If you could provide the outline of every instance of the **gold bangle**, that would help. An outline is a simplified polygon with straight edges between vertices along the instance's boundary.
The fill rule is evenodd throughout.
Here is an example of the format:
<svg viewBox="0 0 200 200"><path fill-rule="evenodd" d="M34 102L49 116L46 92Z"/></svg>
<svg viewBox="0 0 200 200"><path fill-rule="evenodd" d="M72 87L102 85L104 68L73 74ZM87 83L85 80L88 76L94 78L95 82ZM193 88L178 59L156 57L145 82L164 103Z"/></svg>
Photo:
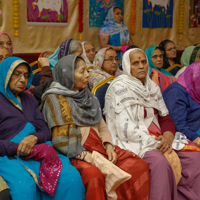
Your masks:
<svg viewBox="0 0 200 200"><path fill-rule="evenodd" d="M122 47L120 45L119 50L120 52Z"/></svg>

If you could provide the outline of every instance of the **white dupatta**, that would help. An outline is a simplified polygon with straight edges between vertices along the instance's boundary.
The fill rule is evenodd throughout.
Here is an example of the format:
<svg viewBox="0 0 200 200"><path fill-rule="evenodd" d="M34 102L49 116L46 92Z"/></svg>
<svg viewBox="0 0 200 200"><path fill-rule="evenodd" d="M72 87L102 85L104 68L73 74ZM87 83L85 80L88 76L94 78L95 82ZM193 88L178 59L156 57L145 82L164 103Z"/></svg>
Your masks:
<svg viewBox="0 0 200 200"><path fill-rule="evenodd" d="M159 87L149 78L148 73L145 79L145 84L143 85L141 81L131 75L130 53L134 51L140 51L144 53L141 49L136 48L128 51L123 55L122 67L123 67L124 74L120 76L113 80L107 91L105 98L105 104L104 113L106 117L106 121L109 129L111 133L114 144L119 146L124 149L131 151L135 153L141 157L143 157L146 152L156 148L159 142L160 141L155 140L155 137L150 135L148 129L153 121L160 129L157 117L154 114L154 108L158 111L160 116L165 116L169 114L167 108L165 104ZM148 113L145 119L144 117L144 107Z"/></svg>

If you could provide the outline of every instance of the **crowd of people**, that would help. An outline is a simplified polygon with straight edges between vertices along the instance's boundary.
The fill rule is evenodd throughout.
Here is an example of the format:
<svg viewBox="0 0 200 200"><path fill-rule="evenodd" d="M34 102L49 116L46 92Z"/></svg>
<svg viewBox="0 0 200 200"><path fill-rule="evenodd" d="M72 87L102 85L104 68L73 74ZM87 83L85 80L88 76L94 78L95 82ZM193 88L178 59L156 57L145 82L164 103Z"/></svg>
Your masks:
<svg viewBox="0 0 200 200"><path fill-rule="evenodd" d="M200 113L200 47L197 45L186 47L180 59L177 55L177 51L174 42L168 39L160 42L159 46L152 46L143 51L130 40L128 28L123 22L122 9L113 6L109 11L99 34L100 43L102 48L97 52L92 42L88 41L80 42L72 38L64 40L54 52L46 51L40 54L37 66L31 66L25 60L13 56L13 45L11 37L6 33L0 33L0 97L1 101L0 118L0 199L7 200L20 200L24 199L35 200L65 199L82 200L110 200L148 200L200 200L200 194L200 158L200 122L198 117ZM99 101L91 91L98 84L109 77L113 77L106 92L105 99L105 106L102 112ZM36 69L40 69L35 75L31 72Z"/></svg>

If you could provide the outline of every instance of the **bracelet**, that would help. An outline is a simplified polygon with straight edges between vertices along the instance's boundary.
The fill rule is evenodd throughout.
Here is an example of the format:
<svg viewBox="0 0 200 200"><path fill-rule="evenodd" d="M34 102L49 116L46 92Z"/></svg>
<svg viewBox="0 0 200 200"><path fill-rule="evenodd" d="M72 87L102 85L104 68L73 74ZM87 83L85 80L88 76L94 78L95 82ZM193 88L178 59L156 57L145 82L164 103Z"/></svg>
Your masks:
<svg viewBox="0 0 200 200"><path fill-rule="evenodd" d="M122 47L120 45L119 50L120 52L122 48Z"/></svg>

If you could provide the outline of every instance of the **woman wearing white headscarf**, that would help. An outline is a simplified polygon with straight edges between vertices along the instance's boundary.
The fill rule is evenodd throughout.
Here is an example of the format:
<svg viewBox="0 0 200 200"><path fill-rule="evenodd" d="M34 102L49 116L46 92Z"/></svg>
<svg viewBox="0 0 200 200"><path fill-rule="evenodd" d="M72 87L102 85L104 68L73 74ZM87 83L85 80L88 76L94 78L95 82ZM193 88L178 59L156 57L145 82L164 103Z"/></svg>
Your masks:
<svg viewBox="0 0 200 200"><path fill-rule="evenodd" d="M122 61L122 50L121 52L122 46L129 46L133 45L133 42L130 40L128 28L127 27L122 21L123 20L122 11L119 7L111 7L109 11L102 27L101 27L99 35L100 35L100 39L101 47L111 47L116 51L120 61L121 59Z"/></svg>
<svg viewBox="0 0 200 200"><path fill-rule="evenodd" d="M83 52L81 56L82 56L85 62L87 67L94 66L93 63L95 57L95 53L96 54L94 45L90 42L86 41L85 41L80 44L82 44Z"/></svg>
<svg viewBox="0 0 200 200"><path fill-rule="evenodd" d="M200 193L197 188L200 186L199 174L196 167L193 171L194 166L199 165L197 157L199 156L199 152L186 152L189 145L185 145L179 140L185 137L182 133L175 133L175 125L170 117L159 88L148 76L149 67L147 58L143 50L137 48L129 50L123 55L122 67L123 67L124 74L113 80L107 91L105 99L106 100L104 113L106 117L107 124L112 136L113 143L121 148L134 152L146 161L149 165L151 175L150 194L150 200L155 199L159 200L182 199L199 199ZM182 150L176 152L172 150L172 148L178 150ZM176 168L174 165L176 161L177 163ZM169 161L174 158L173 162Z"/></svg>

